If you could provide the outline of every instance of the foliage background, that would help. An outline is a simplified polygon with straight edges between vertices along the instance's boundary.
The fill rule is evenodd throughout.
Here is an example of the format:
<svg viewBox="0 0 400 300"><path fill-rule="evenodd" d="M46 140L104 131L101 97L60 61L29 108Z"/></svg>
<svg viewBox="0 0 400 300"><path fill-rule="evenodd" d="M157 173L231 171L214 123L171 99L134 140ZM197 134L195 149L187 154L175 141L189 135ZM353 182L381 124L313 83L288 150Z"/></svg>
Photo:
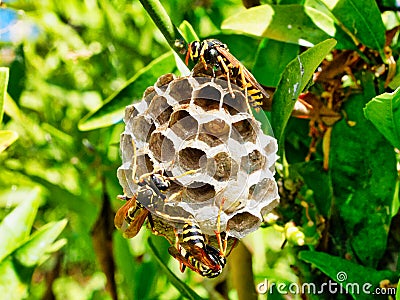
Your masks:
<svg viewBox="0 0 400 300"><path fill-rule="evenodd" d="M163 1L163 5L174 24L178 25L187 20L201 39L214 36L228 44L232 53L251 69L260 83L276 89L272 114L272 125L280 142L282 160L277 175L281 181L281 205L277 213L281 219L248 236L233 253L226 274L215 280L205 280L190 272L180 273L176 262L168 258L166 242L144 230L132 240L125 240L113 227L113 214L122 204L115 196L122 193L115 174L119 164L119 136L123 129L121 119L125 105L139 99L145 88L160 75L174 71L179 74L174 59L162 56L171 49L139 1L101 0L95 1L15 1L0 8L0 66L10 67L8 93L4 103L3 131L18 133L18 140L0 154L1 249L0 280L1 294L13 299L112 299L177 299L185 296L210 298L255 299L255 285L267 280L279 283L336 281L339 270L347 273L349 282L370 282L377 286L385 279L393 286L399 278L398 252L400 237L399 227L398 162L394 149L400 146L399 73L386 88L387 71L377 78L373 68L386 64L384 31L395 28L400 24L394 1L347 1L338 1L335 7L328 7L334 1L269 1L279 18L262 32L256 18L238 1ZM309 83L293 62L306 50L297 33L290 30L284 21L293 15L302 23L300 34L317 44L330 37L326 32L314 28L335 28L336 49L356 50L355 39L368 48L356 65L336 64L335 75L342 76L346 70L337 66L349 67L356 79L357 88L350 79L339 85L346 94L345 103L334 113L346 112L347 117L334 123L331 134L329 172L322 171L323 147L320 141L311 160L304 162L311 142L309 120L292 118L286 123L298 95L290 94L282 79L288 78L304 87ZM313 72L326 54L334 61L338 52L323 44L304 61L305 70ZM329 19L319 18L310 21L301 14L305 7L312 7L317 13L330 15ZM398 60L398 33L390 42L394 61ZM311 88L316 95L321 95L326 84L322 83ZM368 295L330 295L334 298L352 297L364 300ZM364 116L363 108L372 98L384 94L369 104ZM255 280L238 280L247 272ZM2 138L1 145L11 144L14 139ZM269 299L280 299L279 293L269 294ZM45 241L45 247L39 248L36 241ZM334 21L315 25L316 20ZM14 207L20 208L20 214L13 211ZM168 269L180 279L173 278ZM321 54L321 60L312 59ZM307 294L307 298L319 297Z"/></svg>

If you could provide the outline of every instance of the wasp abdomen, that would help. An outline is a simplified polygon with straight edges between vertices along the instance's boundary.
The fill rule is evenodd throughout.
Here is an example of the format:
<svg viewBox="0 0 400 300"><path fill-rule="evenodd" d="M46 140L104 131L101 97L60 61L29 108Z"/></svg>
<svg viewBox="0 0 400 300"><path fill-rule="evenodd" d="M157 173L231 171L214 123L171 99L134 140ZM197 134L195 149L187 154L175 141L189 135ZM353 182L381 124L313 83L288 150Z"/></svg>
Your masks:
<svg viewBox="0 0 400 300"><path fill-rule="evenodd" d="M198 224L194 223L185 223L183 227L182 235L184 244L185 243L190 243L200 248L204 249L205 247L205 242L204 237Z"/></svg>

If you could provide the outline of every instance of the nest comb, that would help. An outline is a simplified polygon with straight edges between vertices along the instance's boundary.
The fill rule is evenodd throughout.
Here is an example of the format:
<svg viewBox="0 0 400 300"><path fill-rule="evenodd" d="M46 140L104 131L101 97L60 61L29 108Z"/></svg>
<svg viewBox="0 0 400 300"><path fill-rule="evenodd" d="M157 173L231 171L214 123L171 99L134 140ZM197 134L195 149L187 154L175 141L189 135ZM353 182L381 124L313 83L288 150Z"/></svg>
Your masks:
<svg viewBox="0 0 400 300"><path fill-rule="evenodd" d="M136 153L136 178L157 169L165 170L169 176L179 176L190 170L197 171L173 181L172 185L166 192L167 200L154 203L142 203L154 215L164 219L179 229L185 220L192 219L196 220L205 234L214 235L217 228L217 222L219 218L221 231L226 231L229 235L240 239L260 226L263 215L273 209L278 203L279 199L277 185L274 179L277 143L274 137L263 133L260 122L256 120L248 109L243 91L234 84L230 90L225 80L205 76L199 77L190 76L177 78L171 73L160 77L154 86L147 88L141 101L126 108L124 120L126 125L121 137L122 164L118 170L117 175L126 195L131 197L137 192L137 185L132 182L133 157Z"/></svg>

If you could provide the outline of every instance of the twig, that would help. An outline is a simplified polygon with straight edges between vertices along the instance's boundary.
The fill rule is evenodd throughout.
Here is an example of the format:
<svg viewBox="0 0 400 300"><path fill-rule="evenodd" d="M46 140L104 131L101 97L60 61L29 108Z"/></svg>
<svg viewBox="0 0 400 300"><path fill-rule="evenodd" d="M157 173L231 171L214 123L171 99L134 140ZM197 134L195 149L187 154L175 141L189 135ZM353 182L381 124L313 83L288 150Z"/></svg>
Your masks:
<svg viewBox="0 0 400 300"><path fill-rule="evenodd" d="M186 47L186 43L183 37L176 26L172 22L172 21L162 5L158 0L139 0L147 12L166 39L171 48L184 60L184 56Z"/></svg>

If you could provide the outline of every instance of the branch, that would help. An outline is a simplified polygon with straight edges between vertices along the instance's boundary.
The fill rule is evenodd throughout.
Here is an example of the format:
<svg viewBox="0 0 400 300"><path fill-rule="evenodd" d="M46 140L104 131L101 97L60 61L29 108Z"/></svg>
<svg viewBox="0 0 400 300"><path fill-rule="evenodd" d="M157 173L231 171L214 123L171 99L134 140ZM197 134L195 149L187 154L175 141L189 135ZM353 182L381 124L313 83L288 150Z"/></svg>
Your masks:
<svg viewBox="0 0 400 300"><path fill-rule="evenodd" d="M183 37L176 26L172 22L169 16L162 5L158 0L140 0L141 3L154 22L166 39L171 48L184 60L184 55L186 51L186 43Z"/></svg>

